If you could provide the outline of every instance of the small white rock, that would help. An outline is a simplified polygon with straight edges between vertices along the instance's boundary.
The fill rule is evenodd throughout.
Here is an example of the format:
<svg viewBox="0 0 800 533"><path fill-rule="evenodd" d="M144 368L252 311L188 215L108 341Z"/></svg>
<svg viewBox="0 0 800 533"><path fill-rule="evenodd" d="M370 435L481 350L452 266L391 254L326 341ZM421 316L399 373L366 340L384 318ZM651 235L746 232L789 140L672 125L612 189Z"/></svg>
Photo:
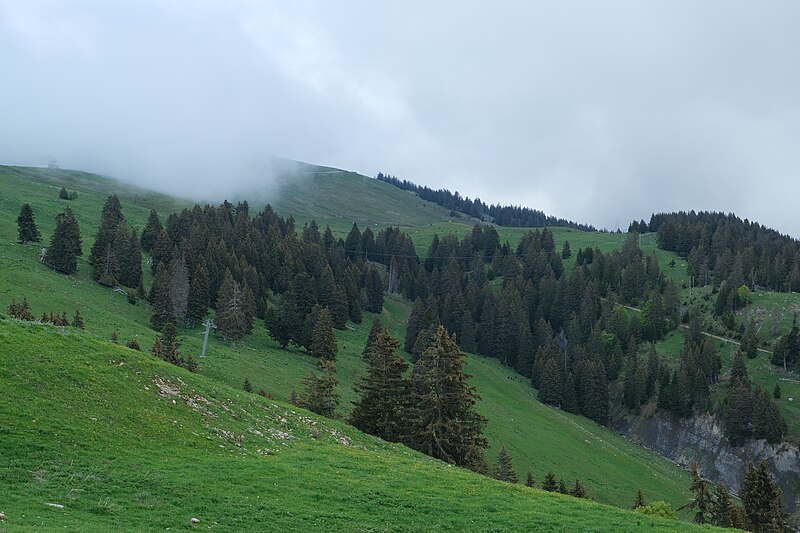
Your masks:
<svg viewBox="0 0 800 533"><path fill-rule="evenodd" d="M0 512L0 521L5 521L7 519L6 515L2 512Z"/></svg>
<svg viewBox="0 0 800 533"><path fill-rule="evenodd" d="M190 519L190 523L193 524L199 524L200 522L200 520L194 517Z"/></svg>

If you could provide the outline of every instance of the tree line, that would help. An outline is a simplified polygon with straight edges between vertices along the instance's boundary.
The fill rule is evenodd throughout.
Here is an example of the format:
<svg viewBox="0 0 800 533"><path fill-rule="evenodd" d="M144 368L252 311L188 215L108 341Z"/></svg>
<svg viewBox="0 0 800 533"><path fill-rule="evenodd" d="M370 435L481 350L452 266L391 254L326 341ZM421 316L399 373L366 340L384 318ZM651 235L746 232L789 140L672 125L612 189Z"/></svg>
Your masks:
<svg viewBox="0 0 800 533"><path fill-rule="evenodd" d="M375 179L393 185L403 190L414 192L421 198L456 212L464 214L482 220L486 220L505 227L568 227L588 231L597 231L593 226L547 215L541 211L525 207L494 204L488 206L478 198L472 200L468 197L464 198L457 192L452 192L446 189L434 190L426 186L421 186L409 181L379 172Z"/></svg>
<svg viewBox="0 0 800 533"><path fill-rule="evenodd" d="M742 220L733 214L691 211L653 214L648 224L643 221L631 223L630 229L640 232L658 232L658 244L661 249L672 251L687 259L687 267L694 284L699 286L712 285L719 287L725 283L733 293L724 303L734 310L737 305L735 291L744 284L754 291L758 286L775 291L800 291L800 243L794 238L746 219Z"/></svg>

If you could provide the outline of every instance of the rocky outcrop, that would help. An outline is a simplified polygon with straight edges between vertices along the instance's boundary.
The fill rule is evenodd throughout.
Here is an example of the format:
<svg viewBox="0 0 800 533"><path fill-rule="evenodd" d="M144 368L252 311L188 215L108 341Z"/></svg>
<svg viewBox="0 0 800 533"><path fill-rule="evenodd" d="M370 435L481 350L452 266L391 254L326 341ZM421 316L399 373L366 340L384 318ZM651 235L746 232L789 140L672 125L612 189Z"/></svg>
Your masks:
<svg viewBox="0 0 800 533"><path fill-rule="evenodd" d="M716 482L723 481L733 492L738 494L747 462L765 459L772 474L782 488L785 512L800 514L800 451L797 446L786 443L771 445L763 440L753 441L742 447L731 447L723 434L721 424L716 418L709 414L698 415L688 419L679 419L668 415L657 414L649 416L621 416L614 422L615 430L634 441L668 459L685 466L696 460L701 476Z"/></svg>

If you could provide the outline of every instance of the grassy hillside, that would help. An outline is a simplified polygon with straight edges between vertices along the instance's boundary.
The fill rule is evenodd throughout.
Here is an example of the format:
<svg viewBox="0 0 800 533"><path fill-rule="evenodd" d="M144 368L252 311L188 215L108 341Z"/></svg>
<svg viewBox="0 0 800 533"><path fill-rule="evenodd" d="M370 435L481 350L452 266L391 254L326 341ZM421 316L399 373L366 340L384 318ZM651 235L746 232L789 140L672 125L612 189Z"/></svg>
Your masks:
<svg viewBox="0 0 800 533"><path fill-rule="evenodd" d="M421 199L415 195L401 190L391 185L357 173L332 168L287 161L277 167L277 185L264 192L254 191L245 197L253 207L269 202L279 213L290 214L302 223L314 220L323 228L328 225L336 232L347 234L354 222L363 230L365 226L382 227L393 225L405 227L439 223L449 218L449 210Z"/></svg>
<svg viewBox="0 0 800 533"><path fill-rule="evenodd" d="M223 531L262 530L289 531L507 531L511 530L586 531L688 531L696 529L688 524L649 517L590 502L503 483L454 468L398 446L391 445L293 407L235 390L208 378L189 373L141 353L110 344L74 329L0 321L0 388L5 394L0 406L0 433L4 459L0 465L0 508L8 518L0 527L15 531L79 530L84 531L189 529L192 517L199 520L197 527Z"/></svg>
<svg viewBox="0 0 800 533"><path fill-rule="evenodd" d="M525 380L496 361L469 355L466 368L474 375L473 381L484 398L478 407L489 420L488 435L492 448L489 453L492 460L503 443L511 450L517 470L522 476L530 468L539 482L550 469L570 483L576 477L583 479L590 495L604 502L628 508L636 490L641 487L649 498L664 498L676 507L688 498L688 476L679 468L648 453L592 422L542 406L535 398L536 393ZM23 180L15 174L0 175L4 217L0 229L0 309L4 309L13 297L27 295L37 316L46 311L66 311L71 316L77 306L85 318L88 333L100 339L109 339L115 330L121 343L135 337L147 351L156 333L149 328L149 309L144 301L131 306L123 296L101 287L91 279L86 259L107 190L97 185L98 180L85 178L93 186L80 189L78 200L69 203L75 211L82 229L86 254L79 262L79 273L67 278L38 264L38 246L20 246L16 244L16 215L23 201L31 202L45 240L49 239L55 214L68 202L56 198L60 182L50 183L48 170L40 182L28 174ZM286 400L316 361L301 351L280 349L267 335L262 324L256 323L254 334L234 349L212 335L207 358L200 361L201 373L238 389L247 377L257 390L263 388L280 400ZM339 391L343 398L342 411L346 414L355 395L351 386L364 370L361 354L372 317L367 315L363 323L337 333L340 351L338 363ZM381 317L399 339L404 336L410 303L390 298ZM149 206L126 197L127 190L120 190L125 216L135 225L143 225ZM199 355L202 339L202 328L182 330L183 352ZM162 198L157 205L166 209L182 207L181 203Z"/></svg>

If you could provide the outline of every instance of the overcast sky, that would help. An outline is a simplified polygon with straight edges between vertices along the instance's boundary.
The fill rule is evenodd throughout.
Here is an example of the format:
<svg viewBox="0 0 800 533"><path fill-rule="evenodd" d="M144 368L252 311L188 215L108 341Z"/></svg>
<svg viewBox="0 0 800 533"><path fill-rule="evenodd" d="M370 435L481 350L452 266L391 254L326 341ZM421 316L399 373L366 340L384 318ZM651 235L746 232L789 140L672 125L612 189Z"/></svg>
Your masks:
<svg viewBox="0 0 800 533"><path fill-rule="evenodd" d="M663 1L375 2L253 2L230 0L70 1L0 0L0 163L37 165L52 157L65 167L103 172L186 196L225 195L252 185L268 187L270 155L354 170L373 177L379 170L434 187L445 187L491 203L514 203L611 230L654 212L686 209L732 211L800 238L800 30L800 1Z"/></svg>

